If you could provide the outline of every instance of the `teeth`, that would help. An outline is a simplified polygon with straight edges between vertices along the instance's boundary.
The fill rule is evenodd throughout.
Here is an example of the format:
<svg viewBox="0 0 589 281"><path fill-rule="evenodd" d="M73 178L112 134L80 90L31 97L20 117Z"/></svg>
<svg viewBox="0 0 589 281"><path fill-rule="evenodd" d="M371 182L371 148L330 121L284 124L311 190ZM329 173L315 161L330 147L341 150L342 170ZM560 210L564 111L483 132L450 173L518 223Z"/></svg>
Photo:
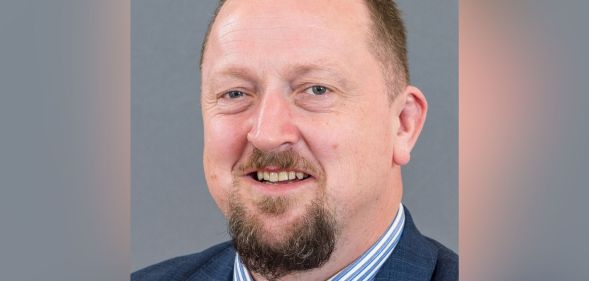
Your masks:
<svg viewBox="0 0 589 281"><path fill-rule="evenodd" d="M309 176L302 172L288 171L273 172L263 171L259 171L255 173L259 181L278 182L293 180L297 179L301 180Z"/></svg>
<svg viewBox="0 0 589 281"><path fill-rule="evenodd" d="M277 182L278 180L278 173L274 172L270 172L270 177L269 181L272 182Z"/></svg>
<svg viewBox="0 0 589 281"><path fill-rule="evenodd" d="M285 171L281 172L280 171L278 178L279 181L287 181L288 179L288 172L283 172Z"/></svg>

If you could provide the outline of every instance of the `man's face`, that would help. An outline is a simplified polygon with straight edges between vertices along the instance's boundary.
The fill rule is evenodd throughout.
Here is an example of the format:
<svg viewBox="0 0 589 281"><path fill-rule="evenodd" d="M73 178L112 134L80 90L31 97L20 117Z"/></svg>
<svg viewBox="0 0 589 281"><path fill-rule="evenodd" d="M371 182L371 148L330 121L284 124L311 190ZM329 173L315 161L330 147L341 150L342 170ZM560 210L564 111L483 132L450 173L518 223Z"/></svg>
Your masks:
<svg viewBox="0 0 589 281"><path fill-rule="evenodd" d="M206 178L212 196L226 216L230 216L238 206L242 216L257 223L268 244L279 244L289 238L295 227L307 219L314 206L319 204L333 216L338 233L347 233L352 225L369 224L381 210L376 209L385 198L400 196L400 187L392 184L399 175L393 168L393 146L398 123L394 106L390 104L387 94L389 90L381 66L374 56L370 38L370 19L363 1L269 0L229 1L222 9L211 31L202 67L202 107L205 135L204 162Z"/></svg>

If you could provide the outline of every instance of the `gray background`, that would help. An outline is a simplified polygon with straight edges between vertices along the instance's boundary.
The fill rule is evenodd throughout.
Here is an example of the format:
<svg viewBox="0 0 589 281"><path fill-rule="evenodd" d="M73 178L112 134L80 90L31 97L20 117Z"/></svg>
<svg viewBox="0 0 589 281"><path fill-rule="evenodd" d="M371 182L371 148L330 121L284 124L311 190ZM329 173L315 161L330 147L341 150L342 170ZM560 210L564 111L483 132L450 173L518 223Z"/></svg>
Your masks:
<svg viewBox="0 0 589 281"><path fill-rule="evenodd" d="M198 207L182 207L178 199L182 192L164 193L182 187L190 198L185 204L199 206L198 159L191 159L185 170L195 174L191 180L175 181L158 187L150 183L150 172L160 172L168 177L178 176L178 170L164 167L183 161L174 150L199 151L198 134L172 139L163 124L178 125L182 120L167 121L165 111L153 106L140 115L139 106L158 95L173 93L174 80L163 70L143 69L134 76L134 134L153 139L134 139L134 151L150 152L149 147L162 146L175 160L156 159L164 153L144 157L142 166L135 160L135 182L142 176L144 185L134 187L133 256L129 256L129 128L129 48L128 43L129 1L121 0L27 0L2 0L0 4L0 267L1 280L117 280L127 280L129 271L152 261L206 247L196 241L203 236L195 231L182 229L182 208L189 212L187 223L198 223ZM461 63L474 63L481 68L479 59L494 54L503 67L480 70L463 68L461 84L485 77L494 81L515 77L522 86L510 92L497 82L484 92L461 88L461 102L480 99L490 90L492 104L476 102L461 104L461 120L477 123L472 127L461 127L461 146L499 154L481 157L474 161L474 184L461 182L460 228L461 280L494 280L588 280L589 234L587 172L589 133L589 78L588 1L535 1L463 1L479 11L474 15L466 6L460 8L466 26L475 28L475 39L481 39L490 48L473 57L461 57ZM142 49L135 48L134 68L155 66L159 61L176 66L183 56L192 60L193 50L181 44L198 45L205 20L192 17L199 12L195 5L185 8L179 0L144 7L134 12L134 24L144 22ZM425 69L440 62L429 57L439 57L437 46L424 53L417 44L444 34L452 46L456 43L455 33L439 33L437 23L444 18L454 24L456 8L412 1L411 5L434 5L430 10L441 18L425 19L428 10L401 3L410 18L412 69L416 83L427 89L430 102L438 95L430 79L444 79L455 72L455 59L448 59L448 74L438 71L428 78ZM427 216L413 201L411 206L421 229L441 240L440 231L432 228ZM491 118L478 112L490 109L498 114L516 110L524 114L539 113L522 120ZM154 231L159 215L147 220L147 215L170 213L170 232ZM429 153L428 140L436 134L429 123L416 151L420 156ZM515 65L503 62L537 50L544 49L534 61L516 62L516 71L507 68ZM161 36L170 21L174 25L188 25L189 33ZM502 155L495 145L497 141L519 148L515 154ZM174 237L162 239L163 234L178 236L186 231L190 239L178 240L184 247L174 246ZM140 97L137 80L165 84L155 89L144 86ZM474 140L467 137L479 134L480 130L491 131L494 137ZM411 22L423 22L423 32L434 31L434 37L418 35L420 29ZM519 130L531 128L535 133L506 131L501 128L515 125ZM139 116L146 118L151 129L137 127ZM415 178L406 189L409 194L420 187ZM500 194L500 203L489 202L489 192ZM183 127L183 134L198 129L195 122ZM200 119L191 104L186 117ZM480 27L485 20L490 21L495 32ZM471 46L461 45L461 56L474 50ZM156 9L169 16L154 16L150 13L139 14ZM190 74L184 79L192 86L199 81ZM163 106L178 109L183 102L174 101ZM187 38L157 45L162 38ZM189 86L184 96L194 96L197 87ZM150 202L161 205L161 209L148 212ZM406 172L411 173L418 161L432 165L419 157ZM158 169L144 170L150 162L161 165ZM501 49L504 45L517 47L514 53ZM173 146L192 142L190 150ZM496 40L496 31L509 36ZM540 78L528 74L538 71L545 76ZM451 185L444 183L431 187L440 188ZM418 198L428 201L435 194ZM469 171L463 165L461 178ZM146 194L161 200L148 200ZM521 103L522 99L540 104ZM454 217L456 213L440 208ZM150 103L169 101L161 98ZM454 105L454 95L447 98ZM141 150L136 140L142 140Z"/></svg>
<svg viewBox="0 0 589 281"><path fill-rule="evenodd" d="M202 171L202 125L199 101L200 77L198 67L201 42L216 1L145 0L131 2L131 151L132 175L131 210L131 241L132 271L165 259L202 250L214 244L228 239L225 222L208 193ZM454 250L458 249L458 28L458 5L456 1L405 1L398 1L404 16L408 32L409 60L412 82L425 93L430 106L426 124L409 165L403 169L405 192L403 202L410 209L419 229Z"/></svg>

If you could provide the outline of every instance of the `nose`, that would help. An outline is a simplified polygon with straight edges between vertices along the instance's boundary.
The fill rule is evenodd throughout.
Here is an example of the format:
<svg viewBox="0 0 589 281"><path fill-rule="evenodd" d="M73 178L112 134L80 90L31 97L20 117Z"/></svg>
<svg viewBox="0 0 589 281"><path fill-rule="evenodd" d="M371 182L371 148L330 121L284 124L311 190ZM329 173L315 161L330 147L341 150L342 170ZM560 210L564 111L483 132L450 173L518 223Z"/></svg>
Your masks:
<svg viewBox="0 0 589 281"><path fill-rule="evenodd" d="M255 147L263 151L282 151L287 150L300 140L300 133L293 121L292 111L287 96L280 93L273 92L264 94L258 106L254 115L254 121L252 127L247 136L249 142Z"/></svg>

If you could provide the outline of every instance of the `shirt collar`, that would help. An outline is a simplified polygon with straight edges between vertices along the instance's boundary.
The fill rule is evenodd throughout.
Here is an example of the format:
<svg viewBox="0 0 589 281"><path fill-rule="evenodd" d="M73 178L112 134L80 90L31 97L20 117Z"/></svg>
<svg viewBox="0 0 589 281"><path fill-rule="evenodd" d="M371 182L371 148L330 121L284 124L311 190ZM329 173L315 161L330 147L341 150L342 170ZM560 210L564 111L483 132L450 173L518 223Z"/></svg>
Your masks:
<svg viewBox="0 0 589 281"><path fill-rule="evenodd" d="M401 203L393 221L389 226L385 233L365 252L357 259L328 280L329 281L366 280L373 280L376 274L383 264L394 250L402 234L405 221L404 207ZM236 253L233 278L234 281L253 281L246 267L242 263L238 254Z"/></svg>

